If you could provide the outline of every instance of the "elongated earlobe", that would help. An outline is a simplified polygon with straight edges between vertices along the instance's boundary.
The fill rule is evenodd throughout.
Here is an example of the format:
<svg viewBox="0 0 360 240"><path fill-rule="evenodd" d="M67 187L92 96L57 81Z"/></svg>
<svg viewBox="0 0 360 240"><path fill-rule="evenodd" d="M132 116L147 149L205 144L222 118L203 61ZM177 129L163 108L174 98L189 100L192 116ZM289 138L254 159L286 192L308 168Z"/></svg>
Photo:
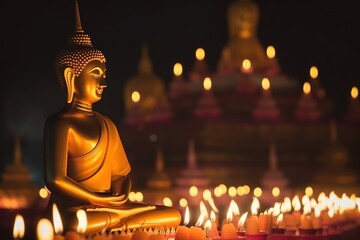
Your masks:
<svg viewBox="0 0 360 240"><path fill-rule="evenodd" d="M72 102L73 98L74 90L74 83L75 77L74 70L72 68L68 67L64 70L64 78L66 83L67 91L67 103L68 103Z"/></svg>

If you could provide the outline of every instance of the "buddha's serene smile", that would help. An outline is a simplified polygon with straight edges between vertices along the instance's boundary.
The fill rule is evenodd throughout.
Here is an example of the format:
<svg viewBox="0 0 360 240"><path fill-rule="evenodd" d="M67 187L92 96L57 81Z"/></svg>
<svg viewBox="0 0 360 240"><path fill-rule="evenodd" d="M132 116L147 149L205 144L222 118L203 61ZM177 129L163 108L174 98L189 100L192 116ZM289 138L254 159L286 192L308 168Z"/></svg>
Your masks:
<svg viewBox="0 0 360 240"><path fill-rule="evenodd" d="M76 211L83 208L87 214L87 227L86 234L96 233L104 230L108 231L123 230L144 227L175 227L181 222L181 216L175 208L128 202L128 196L131 186L129 175L131 168L116 127L111 119L93 110L91 105L101 99L106 87L106 69L105 58L102 52L93 47L90 38L82 28L78 8L76 2L76 21L74 33L70 36L68 48L60 52L56 58L56 68L57 78L66 91L67 96L64 108L47 119L45 126L44 146L45 164L45 179L46 187L51 191L51 198L49 202L49 215L52 204L56 202L62 217L65 230L76 230L77 222Z"/></svg>

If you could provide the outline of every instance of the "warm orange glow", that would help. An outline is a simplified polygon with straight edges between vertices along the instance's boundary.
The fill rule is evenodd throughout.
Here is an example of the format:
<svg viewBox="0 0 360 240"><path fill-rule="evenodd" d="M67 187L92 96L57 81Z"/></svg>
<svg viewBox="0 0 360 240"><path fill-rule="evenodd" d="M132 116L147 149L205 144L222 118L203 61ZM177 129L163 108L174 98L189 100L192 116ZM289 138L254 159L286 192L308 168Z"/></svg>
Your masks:
<svg viewBox="0 0 360 240"><path fill-rule="evenodd" d="M185 198L181 198L179 201L179 205L182 207L186 207L188 204L187 200Z"/></svg>
<svg viewBox="0 0 360 240"><path fill-rule="evenodd" d="M351 96L354 100L355 99L358 97L358 92L359 94L358 89L358 88L354 86L355 87L352 87L351 92Z"/></svg>
<svg viewBox="0 0 360 240"><path fill-rule="evenodd" d="M247 218L248 212L245 212L240 218L238 222L238 229L240 229L244 224Z"/></svg>
<svg viewBox="0 0 360 240"><path fill-rule="evenodd" d="M259 207L260 209L260 204L259 200L255 197L253 197L253 200L251 206L251 211L252 215L257 215L258 211Z"/></svg>
<svg viewBox="0 0 360 240"><path fill-rule="evenodd" d="M182 72L183 72L183 68L181 64L180 63L176 63L173 68L173 71L174 75L178 77L181 76Z"/></svg>
<svg viewBox="0 0 360 240"><path fill-rule="evenodd" d="M186 206L185 214L183 224L185 225L189 224L190 220L190 217L189 208L190 207Z"/></svg>
<svg viewBox="0 0 360 240"><path fill-rule="evenodd" d="M164 199L163 197L163 203L165 206L172 207L173 205L173 204L170 198L169 197L165 197Z"/></svg>
<svg viewBox="0 0 360 240"><path fill-rule="evenodd" d="M44 199L48 197L49 195L48 191L44 188L40 188L39 192L39 196Z"/></svg>
<svg viewBox="0 0 360 240"><path fill-rule="evenodd" d="M196 51L195 55L197 60L201 61L202 60L205 58L205 52L203 48L198 48Z"/></svg>
<svg viewBox="0 0 360 240"><path fill-rule="evenodd" d="M55 233L58 234L62 234L63 230L63 226L62 222L61 217L56 204L54 203L52 206L53 221Z"/></svg>
<svg viewBox="0 0 360 240"><path fill-rule="evenodd" d="M229 196L231 197L235 197L237 194L237 190L234 186L230 186L232 187L229 187L228 192Z"/></svg>
<svg viewBox="0 0 360 240"><path fill-rule="evenodd" d="M280 189L278 187L274 187L272 190L272 194L274 197L278 197L280 194Z"/></svg>
<svg viewBox="0 0 360 240"><path fill-rule="evenodd" d="M135 201L140 202L144 201L143 200L143 196L142 192L136 192L135 197Z"/></svg>
<svg viewBox="0 0 360 240"><path fill-rule="evenodd" d="M140 100L140 93L137 91L133 91L131 97L132 101L135 103L139 102Z"/></svg>
<svg viewBox="0 0 360 240"><path fill-rule="evenodd" d="M311 90L311 86L309 82L304 82L303 86L303 90L304 94L308 95L309 93L310 95Z"/></svg>
<svg viewBox="0 0 360 240"><path fill-rule="evenodd" d="M85 210L81 209L77 211L76 215L78 220L77 231L79 233L84 233L86 231L87 227L87 216Z"/></svg>
<svg viewBox="0 0 360 240"><path fill-rule="evenodd" d="M191 186L189 190L189 192L190 196L194 197L197 196L198 192L198 188L195 186Z"/></svg>
<svg viewBox="0 0 360 240"><path fill-rule="evenodd" d="M260 197L262 194L262 189L260 187L256 187L253 192L255 197Z"/></svg>
<svg viewBox="0 0 360 240"><path fill-rule="evenodd" d="M128 196L128 199L133 202L136 201L136 193L132 191L131 191Z"/></svg>
<svg viewBox="0 0 360 240"><path fill-rule="evenodd" d="M212 86L212 82L210 78L208 77L206 77L203 81L203 86L205 90L210 90Z"/></svg>
<svg viewBox="0 0 360 240"><path fill-rule="evenodd" d="M305 188L305 194L310 197L311 196L313 195L313 188L309 186Z"/></svg>
<svg viewBox="0 0 360 240"><path fill-rule="evenodd" d="M310 76L313 80L314 79L318 77L318 70L316 66L312 66L310 69Z"/></svg>
<svg viewBox="0 0 360 240"><path fill-rule="evenodd" d="M14 226L13 227L13 238L16 239L20 239L24 237L25 231L25 225L23 216L19 214L17 214L15 218Z"/></svg>
<svg viewBox="0 0 360 240"><path fill-rule="evenodd" d="M263 90L269 90L270 88L270 83L269 79L265 77L266 78L263 78L261 83L262 85Z"/></svg>
<svg viewBox="0 0 360 240"><path fill-rule="evenodd" d="M244 59L242 63L242 68L245 70L249 70L251 67L251 61L248 59Z"/></svg>
<svg viewBox="0 0 360 240"><path fill-rule="evenodd" d="M276 52L274 47L270 45L270 46L267 47L266 53L268 58L271 59L275 58Z"/></svg>
<svg viewBox="0 0 360 240"><path fill-rule="evenodd" d="M40 219L37 225L37 239L40 240L46 240L53 239L54 235L54 231L53 227L51 223L48 219L44 218L43 218L41 219Z"/></svg>

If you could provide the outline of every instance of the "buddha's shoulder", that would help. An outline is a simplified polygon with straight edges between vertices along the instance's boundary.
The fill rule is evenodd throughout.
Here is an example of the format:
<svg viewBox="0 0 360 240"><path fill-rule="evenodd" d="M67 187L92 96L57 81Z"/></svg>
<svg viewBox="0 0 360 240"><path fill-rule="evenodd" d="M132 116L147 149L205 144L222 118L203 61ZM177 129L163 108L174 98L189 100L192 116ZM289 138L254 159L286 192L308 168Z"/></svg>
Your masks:
<svg viewBox="0 0 360 240"><path fill-rule="evenodd" d="M47 118L45 123L46 127L67 127L71 127L74 123L74 122L78 121L78 118L72 114L68 112L58 112L51 115Z"/></svg>

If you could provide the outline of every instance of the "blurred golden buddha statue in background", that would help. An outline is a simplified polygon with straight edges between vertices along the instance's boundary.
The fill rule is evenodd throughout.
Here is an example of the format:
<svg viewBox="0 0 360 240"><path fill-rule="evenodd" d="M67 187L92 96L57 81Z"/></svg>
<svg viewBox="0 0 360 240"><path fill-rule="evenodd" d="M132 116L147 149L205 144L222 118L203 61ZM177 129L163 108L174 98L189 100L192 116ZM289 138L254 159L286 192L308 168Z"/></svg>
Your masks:
<svg viewBox="0 0 360 240"><path fill-rule="evenodd" d="M232 64L235 69L240 69L245 58L250 60L255 72L262 72L269 68L279 68L276 59L269 59L264 48L258 38L257 33L260 12L257 4L251 0L235 0L229 5L227 15L229 37L228 42L226 47L229 51Z"/></svg>
<svg viewBox="0 0 360 240"><path fill-rule="evenodd" d="M137 228L160 227L175 227L181 222L181 215L175 208L128 202L128 194L132 185L128 175L131 169L115 124L107 117L92 110L92 104L100 100L106 84L106 71L105 58L101 51L93 48L90 37L82 29L77 2L75 0L75 30L69 39L69 47L58 54L56 60L56 68L57 78L67 91L67 100L63 110L49 117L46 122L45 127L44 145L45 151L45 183L51 194L47 214L51 214L52 203L56 203L60 213L65 230L76 230L78 224L76 214L79 209L85 209L87 216L87 228L84 234L90 234L103 231L113 231Z"/></svg>

